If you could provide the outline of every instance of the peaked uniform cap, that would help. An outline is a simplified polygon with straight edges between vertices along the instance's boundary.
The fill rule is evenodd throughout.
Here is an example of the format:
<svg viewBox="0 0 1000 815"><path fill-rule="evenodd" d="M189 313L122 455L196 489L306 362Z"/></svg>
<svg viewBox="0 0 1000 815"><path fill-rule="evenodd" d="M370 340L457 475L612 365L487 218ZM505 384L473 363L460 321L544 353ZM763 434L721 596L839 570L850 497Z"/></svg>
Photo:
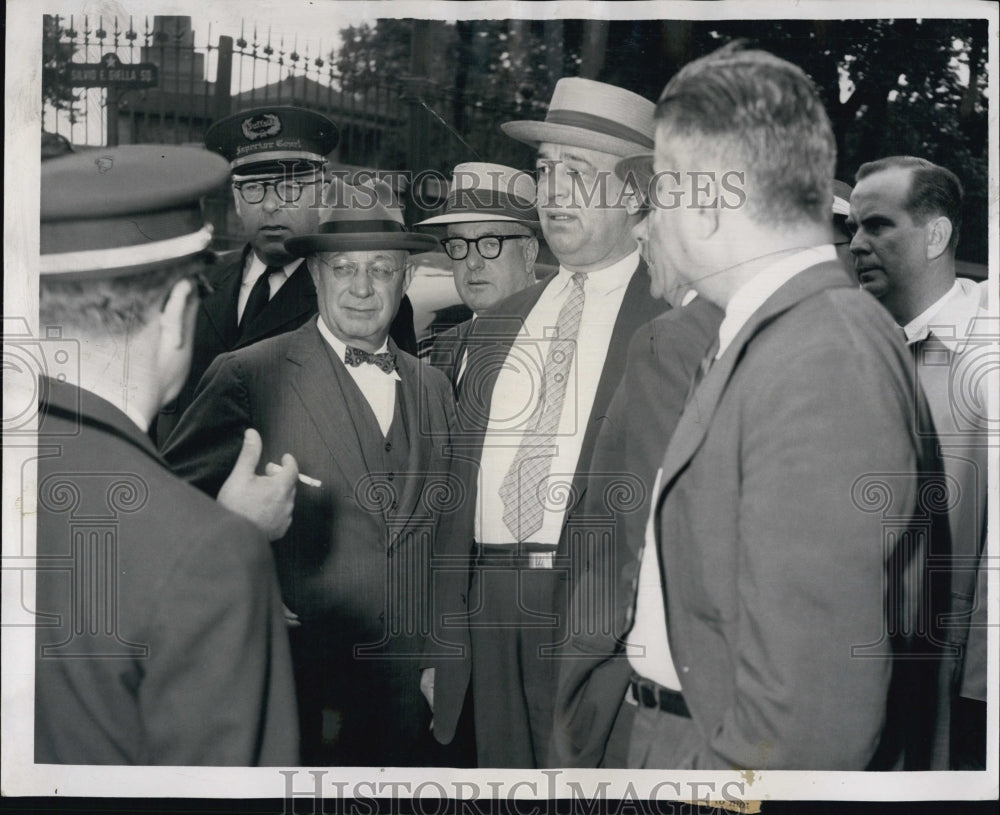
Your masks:
<svg viewBox="0 0 1000 815"><path fill-rule="evenodd" d="M534 229L539 226L536 208L536 183L529 173L503 165L478 162L461 163L455 167L444 214L418 222L417 226L429 226L476 222L510 222L519 223Z"/></svg>
<svg viewBox="0 0 1000 815"><path fill-rule="evenodd" d="M500 125L503 132L519 141L535 146L545 142L591 149L619 156L627 156L640 151L651 151L654 146L654 103L637 94L616 86L583 78L562 78L557 83L544 121L514 121Z"/></svg>
<svg viewBox="0 0 1000 815"><path fill-rule="evenodd" d="M338 145L339 137L337 126L327 117L308 109L290 106L272 106L246 110L226 117L216 122L206 131L205 144L209 149L222 155L229 163L234 174L243 175L279 174L297 169L312 170L324 164L327 156Z"/></svg>
<svg viewBox="0 0 1000 815"><path fill-rule="evenodd" d="M367 251L382 250L404 250L411 253L436 250L438 243L432 236L409 232L405 226L402 211L391 188L383 181L372 186L364 185L352 186L345 182L332 185L329 192L334 200L327 200L324 214L317 233L289 238L284 243L285 250L295 257L305 257L318 252Z"/></svg>
<svg viewBox="0 0 1000 815"><path fill-rule="evenodd" d="M51 159L41 165L40 214L40 275L86 278L123 276L199 254L210 245L212 232L203 215L200 198L224 184L230 172L224 160L203 148L142 144L92 150Z"/></svg>

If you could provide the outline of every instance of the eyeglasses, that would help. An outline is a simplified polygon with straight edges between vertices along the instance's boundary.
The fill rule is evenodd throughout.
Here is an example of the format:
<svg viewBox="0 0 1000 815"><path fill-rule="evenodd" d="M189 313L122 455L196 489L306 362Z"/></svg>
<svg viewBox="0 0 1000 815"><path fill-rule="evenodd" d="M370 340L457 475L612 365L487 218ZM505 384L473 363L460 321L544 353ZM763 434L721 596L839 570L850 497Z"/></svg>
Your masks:
<svg viewBox="0 0 1000 815"><path fill-rule="evenodd" d="M305 187L315 185L320 179L316 179L309 181L287 180L271 181L260 181L256 180L250 181L234 182L233 186L238 190L243 200L249 204L256 204L263 201L269 188L273 188L279 200L285 203L293 203L299 200Z"/></svg>
<svg viewBox="0 0 1000 815"><path fill-rule="evenodd" d="M371 279L384 283L391 282L403 267L392 267L386 263L376 262L364 266L365 271ZM335 278L341 280L353 279L362 267L355 263L341 262L329 263L316 256L317 261L325 268L330 270Z"/></svg>
<svg viewBox="0 0 1000 815"><path fill-rule="evenodd" d="M510 240L527 239L529 235L486 235L473 239L469 239L458 237L452 237L441 239L441 243L449 257L454 260L461 260L467 257L470 244L475 244L478 253L485 259L495 259L501 254L504 242Z"/></svg>

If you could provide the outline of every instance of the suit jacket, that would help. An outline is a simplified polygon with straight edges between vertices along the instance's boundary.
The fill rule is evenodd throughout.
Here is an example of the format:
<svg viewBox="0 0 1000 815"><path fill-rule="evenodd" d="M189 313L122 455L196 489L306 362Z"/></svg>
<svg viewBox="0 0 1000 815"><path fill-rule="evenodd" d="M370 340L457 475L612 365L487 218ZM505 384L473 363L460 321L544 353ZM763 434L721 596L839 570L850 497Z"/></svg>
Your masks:
<svg viewBox="0 0 1000 815"><path fill-rule="evenodd" d="M462 360L465 355L468 340L475 320L471 318L444 331L435 338L428 357L430 364L442 371L452 384L457 400L460 389L458 385L458 376L461 371Z"/></svg>
<svg viewBox="0 0 1000 815"><path fill-rule="evenodd" d="M184 412L190 405L201 377L218 355L296 329L317 313L316 291L305 262L300 263L264 309L248 328L248 332L243 339L237 320L237 305L245 264L252 247L248 243L241 253L206 269L205 275L213 288L213 293L204 298L198 306L191 367L184 385L177 398L160 412L155 431L156 440L161 448Z"/></svg>
<svg viewBox="0 0 1000 815"><path fill-rule="evenodd" d="M298 328L318 313L316 291L305 261L300 263L263 310L248 327L244 337L237 322L237 306L244 269L251 247L248 243L244 250L234 257L206 269L206 276L215 291L201 301L198 309L191 366L188 377L178 397L161 411L155 429L155 438L161 448L193 399L198 383L214 359L219 355ZM410 353L415 353L416 345L413 322L413 308L405 294L391 329L391 335L400 347Z"/></svg>
<svg viewBox="0 0 1000 815"><path fill-rule="evenodd" d="M43 378L39 434L37 627L36 634L35 759L39 764L286 765L298 763L298 730L288 641L271 553L263 535L253 526L172 475L147 438L122 412L92 393ZM76 598L73 585L90 586L99 596Z"/></svg>
<svg viewBox="0 0 1000 815"><path fill-rule="evenodd" d="M926 496L927 483L940 489L940 462L914 426L913 415L926 412L896 327L875 300L847 285L839 264L826 262L794 276L758 309L704 378L684 411L663 460L656 524L671 652L701 742L676 757L676 768L711 769L749 768L849 770L926 767L935 717L935 661L899 658L918 654L939 657L937 636L926 633L926 597L921 596L927 557L948 554L947 520Z"/></svg>
<svg viewBox="0 0 1000 815"><path fill-rule="evenodd" d="M287 452L295 456L301 472L321 481L321 487L298 485L291 527L273 546L285 604L300 617L302 627L294 636L310 641L310 658L335 664L353 693L360 682L370 682L372 695L384 707L401 699L427 712L419 690L419 671L429 624L427 610L431 557L439 539L452 536L453 501L460 498L444 452L454 420L450 387L444 375L395 348L400 377L397 408L406 416L409 448L405 471L387 473L379 467L379 451L363 448L345 393L358 387L320 335L315 318L297 330L218 357L206 373L191 406L168 441L164 454L177 474L213 496L236 461L245 428L256 427L263 439L262 462L277 461ZM351 739L345 724L344 742Z"/></svg>
<svg viewBox="0 0 1000 815"><path fill-rule="evenodd" d="M724 312L701 296L684 307L670 310L640 328L632 339L623 379L615 394L599 432L592 464L593 479L582 514L589 519L595 545L580 549L581 573L573 585L573 612L580 620L572 628L559 665L554 742L557 767L599 767L615 718L627 690L631 667L625 656L624 639L630 629L635 598L632 589L645 536L656 472L684 407L698 367L717 334Z"/></svg>
<svg viewBox="0 0 1000 815"><path fill-rule="evenodd" d="M469 355L461 386L457 412L458 428L454 436L455 458L467 495L464 505L465 518L460 523L461 531L472 533L479 465L495 382L501 366L530 312L552 278L514 294L477 318L469 330L465 344ZM629 342L638 327L670 307L664 301L652 298L649 292L650 279L645 262L641 260L628 285L612 332L608 352L587 422L573 483L574 502L567 508L557 554L568 557L574 528L586 529L586 518L576 519L589 482L590 466L597 435L623 371ZM468 683L470 667L468 660L448 659L436 671L434 730L438 739L446 744L454 734L449 728L457 719ZM466 614L468 577L454 574L441 575L441 589L434 595L438 605L434 618L438 638L467 649L468 633L456 622ZM471 539L465 542L456 541L460 548L451 552L452 558L469 558ZM565 602L564 598L557 598L558 605Z"/></svg>

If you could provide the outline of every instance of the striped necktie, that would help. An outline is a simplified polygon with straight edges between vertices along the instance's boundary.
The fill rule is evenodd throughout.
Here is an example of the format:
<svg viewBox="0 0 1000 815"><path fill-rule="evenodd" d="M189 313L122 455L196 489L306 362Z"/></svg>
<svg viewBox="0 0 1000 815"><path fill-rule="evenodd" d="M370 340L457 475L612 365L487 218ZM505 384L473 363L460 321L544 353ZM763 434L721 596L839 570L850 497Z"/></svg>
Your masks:
<svg viewBox="0 0 1000 815"><path fill-rule="evenodd" d="M585 275L578 273L572 276L572 288L558 315L555 336L549 346L544 367L543 390L533 415L535 424L526 428L515 457L502 482L498 493L504 505L503 521L517 541L527 541L542 526L545 498L540 492L550 472L555 451L553 443L559 426L570 371L574 357L585 298L584 287Z"/></svg>

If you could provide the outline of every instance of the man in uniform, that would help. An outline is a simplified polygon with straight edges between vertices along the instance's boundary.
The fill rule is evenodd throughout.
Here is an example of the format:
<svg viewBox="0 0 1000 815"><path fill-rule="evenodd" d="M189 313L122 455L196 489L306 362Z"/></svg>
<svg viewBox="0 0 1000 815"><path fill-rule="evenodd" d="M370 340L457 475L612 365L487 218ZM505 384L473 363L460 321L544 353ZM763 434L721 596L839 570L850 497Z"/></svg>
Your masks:
<svg viewBox="0 0 1000 815"><path fill-rule="evenodd" d="M190 365L194 319L210 237L198 200L225 179L225 162L202 149L155 146L124 147L51 160L42 167L40 297L41 323L74 343L76 354L60 348L53 357L63 375L40 378L36 629L35 760L39 764L282 765L297 763L298 739L289 649L271 551L262 532L171 474L145 433L162 405L177 395Z"/></svg>
<svg viewBox="0 0 1000 815"><path fill-rule="evenodd" d="M317 313L316 292L304 263L287 252L283 244L288 238L315 232L319 224L322 201L330 184L324 175L328 155L338 145L338 129L328 118L310 110L286 105L245 110L219 120L206 131L206 146L230 161L232 191L236 212L249 241L237 257L210 270L209 281L214 290L199 306L191 370L177 399L164 409L157 421L156 438L161 448L191 401L199 380L217 355L298 328Z"/></svg>

